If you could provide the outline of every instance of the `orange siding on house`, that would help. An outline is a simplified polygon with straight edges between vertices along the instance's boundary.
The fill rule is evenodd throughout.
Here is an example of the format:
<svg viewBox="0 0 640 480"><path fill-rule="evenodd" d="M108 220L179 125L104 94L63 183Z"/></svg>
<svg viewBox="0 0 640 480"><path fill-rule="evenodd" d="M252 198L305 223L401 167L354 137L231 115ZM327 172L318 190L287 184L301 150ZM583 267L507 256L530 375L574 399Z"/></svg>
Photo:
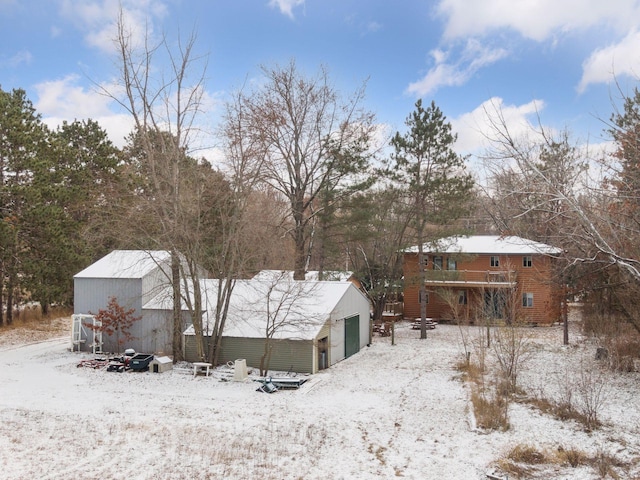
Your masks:
<svg viewBox="0 0 640 480"><path fill-rule="evenodd" d="M484 272L513 272L508 275L516 284L515 290L500 288L505 292L511 292L511 300L516 307L516 314L527 323L548 324L558 321L561 315L560 297L559 287L552 284L552 267L553 257L542 255L532 255L532 267L523 267L523 255L489 254L459 254L451 256L457 259L455 279L461 282L465 280L472 281L488 275ZM427 282L427 289L430 293L427 308L427 316L437 319L451 319L452 315L450 306L437 294L443 290L467 290L467 306L461 306L461 311L466 311L472 321L484 302L484 292L493 286L489 282L484 288L476 283L467 285L460 283L453 286L452 282L436 285ZM406 318L416 318L420 317L419 292L420 283L417 253L405 253L404 258L404 274L405 278L404 297L404 313ZM522 307L522 293L533 293L533 307ZM427 271L433 271L433 254L428 254ZM491 267L491 256L499 257L499 267ZM447 268L447 254L443 254L443 270Z"/></svg>

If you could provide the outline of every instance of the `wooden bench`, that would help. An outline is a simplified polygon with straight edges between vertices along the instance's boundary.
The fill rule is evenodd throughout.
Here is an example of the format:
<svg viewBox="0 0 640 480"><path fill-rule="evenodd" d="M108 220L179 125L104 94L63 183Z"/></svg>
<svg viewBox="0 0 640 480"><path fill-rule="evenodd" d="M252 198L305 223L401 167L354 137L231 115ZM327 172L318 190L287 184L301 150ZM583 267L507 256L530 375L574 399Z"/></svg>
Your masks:
<svg viewBox="0 0 640 480"><path fill-rule="evenodd" d="M194 362L193 365L193 369L194 367L193 373L194 377L201 373L205 374L208 377L210 373L210 369L212 365L212 364L204 362Z"/></svg>

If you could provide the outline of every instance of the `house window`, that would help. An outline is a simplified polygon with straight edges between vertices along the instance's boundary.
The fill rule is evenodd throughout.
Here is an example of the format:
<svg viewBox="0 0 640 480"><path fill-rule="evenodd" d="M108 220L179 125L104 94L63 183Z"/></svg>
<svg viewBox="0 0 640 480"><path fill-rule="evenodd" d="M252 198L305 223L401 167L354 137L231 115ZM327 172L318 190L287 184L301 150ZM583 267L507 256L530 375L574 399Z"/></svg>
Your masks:
<svg viewBox="0 0 640 480"><path fill-rule="evenodd" d="M443 257L441 256L434 256L433 259L433 269L436 270L442 270L443 268Z"/></svg>
<svg viewBox="0 0 640 480"><path fill-rule="evenodd" d="M451 257L448 257L447 262L447 269L450 270L457 270L457 264L456 260Z"/></svg>
<svg viewBox="0 0 640 480"><path fill-rule="evenodd" d="M523 307L533 307L533 293L523 293L522 299L522 303Z"/></svg>
<svg viewBox="0 0 640 480"><path fill-rule="evenodd" d="M497 256L491 256L490 259L490 266L493 267L498 267L500 266L499 257Z"/></svg>
<svg viewBox="0 0 640 480"><path fill-rule="evenodd" d="M523 267L528 267L526 268L532 267L532 256L523 256Z"/></svg>
<svg viewBox="0 0 640 480"><path fill-rule="evenodd" d="M429 292L423 292L421 289L419 292L419 303L422 304L422 303L427 304L429 303ZM424 303L423 301L424 298Z"/></svg>
<svg viewBox="0 0 640 480"><path fill-rule="evenodd" d="M467 291L465 290L459 290L458 293L458 304L462 305L466 305L467 303Z"/></svg>

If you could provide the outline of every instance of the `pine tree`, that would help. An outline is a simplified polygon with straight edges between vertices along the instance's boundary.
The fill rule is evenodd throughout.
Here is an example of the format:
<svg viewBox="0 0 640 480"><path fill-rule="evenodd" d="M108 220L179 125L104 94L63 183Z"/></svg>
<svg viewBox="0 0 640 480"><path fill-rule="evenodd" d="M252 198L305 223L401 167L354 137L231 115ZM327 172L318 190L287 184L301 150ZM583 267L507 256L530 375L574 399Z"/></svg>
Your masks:
<svg viewBox="0 0 640 480"><path fill-rule="evenodd" d="M392 178L405 188L407 210L419 249L418 258L420 267L421 303L421 338L426 338L426 298L423 245L450 234L455 223L467 210L474 183L471 175L465 172L465 158L455 152L453 148L458 135L453 134L451 125L434 101L427 109L423 108L422 101L418 100L415 105L415 110L404 121L409 130L402 136L398 131L390 142L395 151L392 155Z"/></svg>

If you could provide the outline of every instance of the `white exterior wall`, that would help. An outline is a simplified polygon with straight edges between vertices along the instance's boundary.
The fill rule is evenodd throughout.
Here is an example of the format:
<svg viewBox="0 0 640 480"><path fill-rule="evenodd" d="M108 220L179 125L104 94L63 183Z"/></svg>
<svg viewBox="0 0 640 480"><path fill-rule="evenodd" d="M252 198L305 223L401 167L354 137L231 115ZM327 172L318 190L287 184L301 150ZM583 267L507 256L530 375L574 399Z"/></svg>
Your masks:
<svg viewBox="0 0 640 480"><path fill-rule="evenodd" d="M331 328L331 332L329 340L330 344L330 360L329 364L333 365L338 362L344 360L345 356L345 325L344 318L336 320L332 320Z"/></svg>
<svg viewBox="0 0 640 480"><path fill-rule="evenodd" d="M370 325L370 309L368 300L353 284L345 293L334 309L331 315L330 356L330 365L337 363L345 358L345 324L344 319L353 316L358 315L360 320L359 329L360 350L369 343Z"/></svg>

